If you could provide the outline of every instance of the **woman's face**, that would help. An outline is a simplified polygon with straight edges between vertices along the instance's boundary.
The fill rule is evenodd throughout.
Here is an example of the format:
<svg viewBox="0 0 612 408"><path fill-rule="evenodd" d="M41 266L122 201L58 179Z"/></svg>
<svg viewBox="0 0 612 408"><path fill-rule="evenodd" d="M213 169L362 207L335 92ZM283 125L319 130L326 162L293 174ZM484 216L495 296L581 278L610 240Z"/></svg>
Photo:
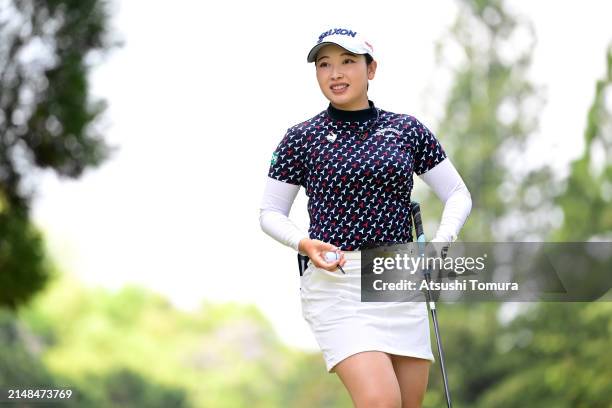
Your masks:
<svg viewBox="0 0 612 408"><path fill-rule="evenodd" d="M317 54L315 63L317 79L322 92L334 107L345 110L356 110L368 108L367 85L368 81L374 78L376 67L376 62L366 65L365 55L354 54L335 44L331 44L322 48Z"/></svg>

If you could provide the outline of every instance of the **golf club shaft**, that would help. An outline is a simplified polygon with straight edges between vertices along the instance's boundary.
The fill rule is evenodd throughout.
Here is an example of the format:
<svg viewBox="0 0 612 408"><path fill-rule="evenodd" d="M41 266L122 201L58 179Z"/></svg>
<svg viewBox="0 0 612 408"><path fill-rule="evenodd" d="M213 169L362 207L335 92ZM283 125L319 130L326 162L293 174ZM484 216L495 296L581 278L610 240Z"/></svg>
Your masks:
<svg viewBox="0 0 612 408"><path fill-rule="evenodd" d="M432 299L429 287L430 281L431 281L429 271L425 274L428 285L426 293L427 300L431 314L434 326L434 330L437 342L437 346L440 360L440 364L443 380L445 394L448 408L452 408L451 398L447 375L445 365L445 360L444 353L442 345L437 316L437 311L435 305L435 303Z"/></svg>
<svg viewBox="0 0 612 408"><path fill-rule="evenodd" d="M431 295L430 288L431 277L430 272L427 268L423 273L427 282L426 298L432 317L436 339L440 362L440 364L443 380L446 399L448 408L452 408L451 396L445 365L444 355L439 328L435 303ZM424 232L420 211L420 205L416 202L411 202L412 217L414 221L420 255L424 256L426 239Z"/></svg>

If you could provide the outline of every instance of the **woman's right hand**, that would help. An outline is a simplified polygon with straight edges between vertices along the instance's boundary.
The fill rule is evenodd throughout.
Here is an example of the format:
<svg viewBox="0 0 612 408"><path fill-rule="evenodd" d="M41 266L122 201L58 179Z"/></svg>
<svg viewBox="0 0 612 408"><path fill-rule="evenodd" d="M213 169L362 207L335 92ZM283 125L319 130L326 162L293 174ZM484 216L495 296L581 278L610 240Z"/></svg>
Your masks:
<svg viewBox="0 0 612 408"><path fill-rule="evenodd" d="M338 271L338 266L343 267L346 261L344 254L340 249L333 245L319 240L314 239L304 238L299 243L298 248L301 253L305 253L310 259L313 264L317 267L327 270L331 272ZM340 258L332 262L328 262L325 258L325 254L330 251L339 253Z"/></svg>

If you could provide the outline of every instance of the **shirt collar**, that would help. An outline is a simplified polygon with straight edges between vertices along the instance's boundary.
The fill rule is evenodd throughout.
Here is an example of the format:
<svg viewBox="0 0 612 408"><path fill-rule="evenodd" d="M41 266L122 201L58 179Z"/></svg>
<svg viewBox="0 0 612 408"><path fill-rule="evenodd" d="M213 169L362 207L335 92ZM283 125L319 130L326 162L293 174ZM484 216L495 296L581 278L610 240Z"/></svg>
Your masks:
<svg viewBox="0 0 612 408"><path fill-rule="evenodd" d="M377 115L376 109L372 100L368 100L369 108L358 110L351 111L338 109L334 107L330 103L327 109L327 112L330 117L335 120L348 121L366 121L375 118Z"/></svg>

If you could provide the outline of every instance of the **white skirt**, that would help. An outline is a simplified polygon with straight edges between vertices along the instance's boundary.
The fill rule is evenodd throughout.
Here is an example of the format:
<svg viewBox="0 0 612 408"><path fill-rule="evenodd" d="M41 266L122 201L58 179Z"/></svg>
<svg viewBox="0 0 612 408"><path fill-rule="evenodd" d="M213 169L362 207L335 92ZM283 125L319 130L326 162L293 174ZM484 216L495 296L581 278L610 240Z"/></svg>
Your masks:
<svg viewBox="0 0 612 408"><path fill-rule="evenodd" d="M304 318L308 323L321 349L328 373L333 373L337 363L354 354L365 351L380 351L392 354L415 357L435 361L431 348L428 310L425 302L361 302L361 251L345 251L346 264L343 268L346 274L338 270L331 272L317 267L310 262L300 279L302 312Z"/></svg>

